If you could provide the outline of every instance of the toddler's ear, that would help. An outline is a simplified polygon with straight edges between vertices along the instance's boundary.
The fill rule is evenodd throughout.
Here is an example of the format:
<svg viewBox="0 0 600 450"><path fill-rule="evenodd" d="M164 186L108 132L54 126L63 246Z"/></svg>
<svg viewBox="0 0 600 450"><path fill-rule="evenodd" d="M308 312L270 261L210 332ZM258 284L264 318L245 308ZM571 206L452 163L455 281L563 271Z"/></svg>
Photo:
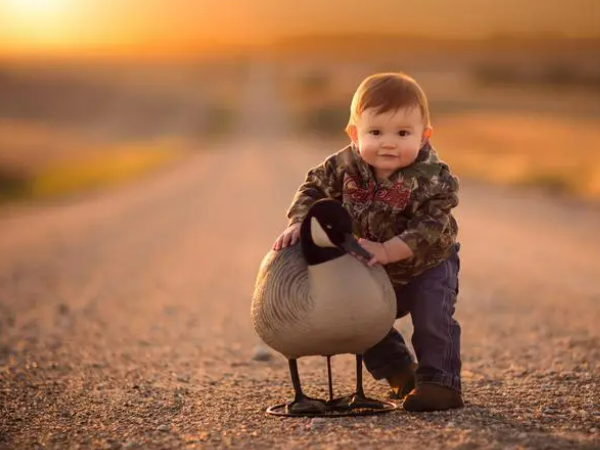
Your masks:
<svg viewBox="0 0 600 450"><path fill-rule="evenodd" d="M353 143L356 144L358 143L357 133L357 129L355 125L349 125L346 127L346 131Z"/></svg>
<svg viewBox="0 0 600 450"><path fill-rule="evenodd" d="M432 127L426 127L423 133L422 140L423 144L424 143L428 142L432 135L432 131L433 131Z"/></svg>

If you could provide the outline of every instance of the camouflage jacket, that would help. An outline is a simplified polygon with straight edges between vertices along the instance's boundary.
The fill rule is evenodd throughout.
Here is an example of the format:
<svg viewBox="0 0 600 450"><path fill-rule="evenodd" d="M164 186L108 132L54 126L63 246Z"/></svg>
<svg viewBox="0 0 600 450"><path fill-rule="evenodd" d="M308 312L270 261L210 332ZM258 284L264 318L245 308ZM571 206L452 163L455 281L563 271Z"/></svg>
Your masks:
<svg viewBox="0 0 600 450"><path fill-rule="evenodd" d="M411 258L386 265L386 270L394 286L406 284L411 278L438 264L448 257L453 246L457 241L458 225L450 210L458 205L458 179L452 175L447 165L439 159L431 144L426 144L420 150L415 163L394 173L386 180L377 180L370 166L361 159L355 146L350 145L334 154L308 172L305 182L300 186L288 211L289 224L301 222L312 203L318 199L327 197L340 200L352 217L354 225L354 233L359 237L378 242L383 242L397 236L411 248L413 254Z"/></svg>

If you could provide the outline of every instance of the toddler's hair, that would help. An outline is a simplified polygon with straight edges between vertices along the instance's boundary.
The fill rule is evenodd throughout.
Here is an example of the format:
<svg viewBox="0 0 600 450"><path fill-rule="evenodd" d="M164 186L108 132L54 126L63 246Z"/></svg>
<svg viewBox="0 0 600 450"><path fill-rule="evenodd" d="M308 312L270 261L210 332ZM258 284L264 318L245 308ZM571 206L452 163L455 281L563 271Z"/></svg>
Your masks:
<svg viewBox="0 0 600 450"><path fill-rule="evenodd" d="M424 120L424 126L430 127L430 120L429 109L427 99L422 89L414 79L401 72L397 73L380 73L374 74L364 79L358 87L353 97L350 109L350 116L346 131L348 131L349 127L356 124L358 118L367 108L375 108L378 113L383 113L404 108L418 107Z"/></svg>

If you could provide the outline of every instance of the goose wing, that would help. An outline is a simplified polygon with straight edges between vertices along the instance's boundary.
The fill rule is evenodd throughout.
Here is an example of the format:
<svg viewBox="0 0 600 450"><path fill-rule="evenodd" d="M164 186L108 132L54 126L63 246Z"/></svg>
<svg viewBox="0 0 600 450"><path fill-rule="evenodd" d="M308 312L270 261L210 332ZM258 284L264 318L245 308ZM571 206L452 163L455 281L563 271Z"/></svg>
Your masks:
<svg viewBox="0 0 600 450"><path fill-rule="evenodd" d="M292 245L278 251L270 251L262 261L257 277L252 300L251 313L254 327L257 333L266 344L277 349L278 336L290 329L301 325L302 321L307 317L314 307L314 302L310 295L310 287L308 277L308 266L302 254L300 245Z"/></svg>

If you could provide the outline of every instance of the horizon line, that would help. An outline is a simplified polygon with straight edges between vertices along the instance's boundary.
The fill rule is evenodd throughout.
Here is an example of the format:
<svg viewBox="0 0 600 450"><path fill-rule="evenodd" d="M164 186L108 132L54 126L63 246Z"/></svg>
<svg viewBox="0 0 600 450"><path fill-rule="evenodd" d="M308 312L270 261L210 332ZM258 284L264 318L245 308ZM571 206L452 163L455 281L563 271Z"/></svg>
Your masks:
<svg viewBox="0 0 600 450"><path fill-rule="evenodd" d="M94 45L79 49L62 49L50 50L46 49L12 50L0 47L0 60L23 60L38 58L50 60L61 59L70 59L137 58L142 59L171 58L177 59L194 57L217 56L219 52L227 51L232 53L254 51L281 51L278 47L307 44L316 39L329 39L337 44L342 44L344 39L354 42L366 38L366 45L370 41L383 39L398 40L402 39L425 43L467 44L488 43L501 44L528 43L561 42L565 43L586 42L590 43L600 41L600 35L576 36L558 32L514 33L492 32L482 36L430 35L423 35L415 33L373 32L362 31L350 32L338 32L316 31L312 32L291 33L279 36L260 42L209 40L192 43L186 46L171 44L162 46L152 42L144 42L129 44Z"/></svg>

